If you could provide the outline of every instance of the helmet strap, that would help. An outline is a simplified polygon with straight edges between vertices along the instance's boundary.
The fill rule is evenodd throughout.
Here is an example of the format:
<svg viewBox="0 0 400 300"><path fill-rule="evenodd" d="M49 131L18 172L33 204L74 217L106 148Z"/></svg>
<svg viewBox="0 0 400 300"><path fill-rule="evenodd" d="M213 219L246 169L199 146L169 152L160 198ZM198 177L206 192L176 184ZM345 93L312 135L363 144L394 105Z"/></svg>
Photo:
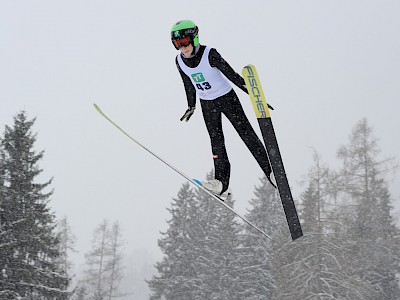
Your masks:
<svg viewBox="0 0 400 300"><path fill-rule="evenodd" d="M197 55L198 52L200 47L200 44L196 44L198 45L193 47L194 48L192 53L192 57L193 56Z"/></svg>

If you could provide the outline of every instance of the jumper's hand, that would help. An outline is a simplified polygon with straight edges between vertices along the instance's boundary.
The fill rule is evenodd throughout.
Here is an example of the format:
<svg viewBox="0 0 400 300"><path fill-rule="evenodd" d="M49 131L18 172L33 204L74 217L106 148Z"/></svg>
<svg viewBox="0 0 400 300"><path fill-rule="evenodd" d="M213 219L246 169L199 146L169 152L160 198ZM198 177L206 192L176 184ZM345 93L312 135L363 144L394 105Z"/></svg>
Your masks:
<svg viewBox="0 0 400 300"><path fill-rule="evenodd" d="M188 108L184 114L181 118L180 121L187 121L185 122L189 121L190 118L193 114L195 110L195 107L188 107Z"/></svg>
<svg viewBox="0 0 400 300"><path fill-rule="evenodd" d="M249 94L248 90L246 85L241 85L243 86L239 86L245 93ZM269 109L274 110L274 108L270 105L267 103Z"/></svg>

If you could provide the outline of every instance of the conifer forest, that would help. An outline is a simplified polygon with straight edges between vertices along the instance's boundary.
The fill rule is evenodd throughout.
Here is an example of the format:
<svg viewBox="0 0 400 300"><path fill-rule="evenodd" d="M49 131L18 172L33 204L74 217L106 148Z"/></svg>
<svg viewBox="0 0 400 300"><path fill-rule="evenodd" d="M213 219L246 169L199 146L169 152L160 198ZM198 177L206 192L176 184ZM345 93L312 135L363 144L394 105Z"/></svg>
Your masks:
<svg viewBox="0 0 400 300"><path fill-rule="evenodd" d="M248 200L247 218L272 237L267 239L241 221L208 195L185 182L177 190L176 196L169 200L167 228L159 233L158 245L163 257L154 263L150 272L140 282L147 292L140 295L133 287L137 282L127 278L123 227L117 222L106 219L93 229L93 237L90 250L86 252L84 266L78 275L74 270L73 253L80 250L75 247L76 236L69 224L68 216L59 220L51 207L57 189L52 178L42 179L41 161L45 153L36 147L36 119L23 110L14 116L13 123L6 125L0 138L0 299L43 299L104 300L109 299L202 300L206 299L255 300L273 299L278 300L332 299L387 300L400 299L400 236L399 221L393 206L395 200L390 192L390 180L397 177L397 157L385 157L372 126L367 119L361 119L350 129L348 141L338 141L336 169L328 167L317 150L312 149L313 163L305 172L303 190L295 199L304 233L303 237L293 242L290 238L279 195L263 176L255 184L253 197ZM235 190L228 204L235 208ZM212 179L212 170L207 176Z"/></svg>

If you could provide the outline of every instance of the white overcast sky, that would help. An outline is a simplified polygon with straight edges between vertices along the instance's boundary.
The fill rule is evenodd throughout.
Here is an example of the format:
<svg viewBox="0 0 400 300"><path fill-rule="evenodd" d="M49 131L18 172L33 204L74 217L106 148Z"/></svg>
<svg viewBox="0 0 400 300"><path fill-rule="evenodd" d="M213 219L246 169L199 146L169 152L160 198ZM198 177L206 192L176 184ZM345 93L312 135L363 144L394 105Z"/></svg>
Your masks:
<svg viewBox="0 0 400 300"><path fill-rule="evenodd" d="M312 163L313 146L331 168L338 168L336 153L339 146L347 143L351 130L360 119L367 117L382 150L381 158L395 156L400 160L400 38L400 1L347 0L329 1L247 1L240 0L198 1L44 1L12 1L0 0L0 126L11 125L15 114L24 109L31 118L38 117L33 131L38 133L37 150L45 150L45 157L40 163L43 181L54 176L52 206L58 217L67 216L78 239L76 247L82 254L88 249L93 230L104 218L121 221L128 249L146 249L159 258L157 243L159 232L166 229L169 215L166 209L185 181L118 132L96 113L92 106L94 102L137 139L190 176L202 178L213 168L208 135L199 108L188 124L179 120L187 106L183 85L174 63L176 52L170 41L170 27L179 19L193 19L200 27L200 42L216 48L238 73L245 64L256 64L266 96L275 108L272 117L293 194L297 197L303 188L299 183ZM244 212L262 173L255 161L228 122L224 122L227 146L232 166L231 186L238 211ZM253 125L258 126L247 94L238 91L243 106ZM391 190L398 211L400 207L399 173L391 181Z"/></svg>

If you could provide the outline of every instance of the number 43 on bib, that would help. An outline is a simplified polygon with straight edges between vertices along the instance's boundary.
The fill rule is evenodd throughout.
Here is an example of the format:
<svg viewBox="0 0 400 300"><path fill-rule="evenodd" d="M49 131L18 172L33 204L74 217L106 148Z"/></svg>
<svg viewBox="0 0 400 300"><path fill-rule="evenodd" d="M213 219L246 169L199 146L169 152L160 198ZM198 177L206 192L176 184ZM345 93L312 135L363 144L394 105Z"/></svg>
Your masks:
<svg viewBox="0 0 400 300"><path fill-rule="evenodd" d="M196 74L192 74L191 76L193 80L196 84L197 89L204 90L212 89L209 83L210 82L206 82L203 74L201 73L194 73Z"/></svg>

